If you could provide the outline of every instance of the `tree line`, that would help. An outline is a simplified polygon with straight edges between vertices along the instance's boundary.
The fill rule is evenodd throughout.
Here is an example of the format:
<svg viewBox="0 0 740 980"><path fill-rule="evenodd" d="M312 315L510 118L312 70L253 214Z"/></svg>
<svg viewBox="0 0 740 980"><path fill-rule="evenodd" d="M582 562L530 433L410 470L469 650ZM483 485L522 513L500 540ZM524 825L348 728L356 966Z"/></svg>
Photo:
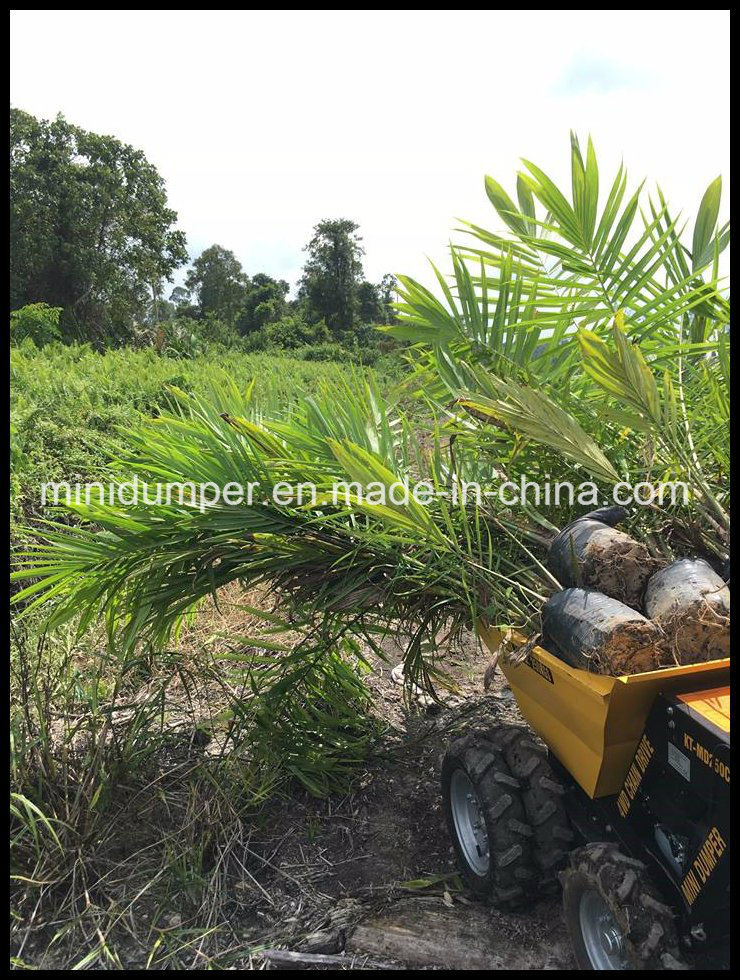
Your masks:
<svg viewBox="0 0 740 980"><path fill-rule="evenodd" d="M363 249L358 224L348 219L325 220L316 225L305 249L307 256L295 299L289 299L290 284L260 271L249 276L231 250L214 243L193 260L182 287L169 288L176 270L189 263L185 234L176 227L177 215L168 205L164 180L142 152L110 136L89 133L60 116L47 122L13 107L10 131L10 298L16 332L35 333L36 339L87 342L102 348L162 337L164 324L188 324L202 336L226 340L245 339L255 350L274 339L278 347L327 342L355 345L368 326L393 322L394 278L386 274L378 284L366 280L363 267Z"/></svg>

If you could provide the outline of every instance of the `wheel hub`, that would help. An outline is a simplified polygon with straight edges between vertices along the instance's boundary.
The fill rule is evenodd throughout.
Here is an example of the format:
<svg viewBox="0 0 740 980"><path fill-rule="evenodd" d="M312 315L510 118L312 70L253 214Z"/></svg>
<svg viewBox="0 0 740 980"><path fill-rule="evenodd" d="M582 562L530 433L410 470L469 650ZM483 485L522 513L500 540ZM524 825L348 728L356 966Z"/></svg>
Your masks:
<svg viewBox="0 0 740 980"><path fill-rule="evenodd" d="M581 896L579 915L583 941L591 966L597 970L629 970L623 936L612 914L600 892L594 888L589 888Z"/></svg>
<svg viewBox="0 0 740 980"><path fill-rule="evenodd" d="M612 926L607 925L604 929L601 936L602 946L607 956L617 956L621 954L623 950L623 944L621 934Z"/></svg>
<svg viewBox="0 0 740 980"><path fill-rule="evenodd" d="M481 877L487 875L490 865L490 848L483 809L470 779L461 768L454 772L451 782L450 797L453 820L457 837L466 860L473 871Z"/></svg>

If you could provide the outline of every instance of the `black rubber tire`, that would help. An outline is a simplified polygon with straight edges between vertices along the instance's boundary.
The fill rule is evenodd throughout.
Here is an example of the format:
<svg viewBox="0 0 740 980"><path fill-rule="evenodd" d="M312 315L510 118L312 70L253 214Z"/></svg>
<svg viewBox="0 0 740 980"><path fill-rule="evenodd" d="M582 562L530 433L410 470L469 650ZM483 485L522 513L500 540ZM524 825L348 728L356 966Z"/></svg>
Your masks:
<svg viewBox="0 0 740 980"><path fill-rule="evenodd" d="M663 902L643 863L623 854L615 843L591 843L571 852L569 866L560 876L563 889L564 918L569 932L578 968L584 970L595 969L587 953L580 924L580 902L585 891L595 889L600 893L622 934L628 969L649 970L689 969L680 953L673 910Z"/></svg>
<svg viewBox="0 0 740 980"><path fill-rule="evenodd" d="M567 864L567 856L576 838L564 804L565 789L548 761L547 747L525 726L500 726L490 731L489 738L500 746L509 769L519 781L527 820L534 832L534 859L538 874L538 893L553 894L559 891L558 873Z"/></svg>
<svg viewBox="0 0 740 980"><path fill-rule="evenodd" d="M474 894L487 899L495 907L505 910L520 908L528 903L536 877L533 865L533 831L527 822L524 806L520 797L519 784L507 766L500 748L484 736L472 735L452 742L445 755L442 766L442 795L447 824L464 880ZM469 863L457 836L451 803L451 780L456 769L462 769L471 781L482 807L490 849L489 871L484 875L479 874Z"/></svg>

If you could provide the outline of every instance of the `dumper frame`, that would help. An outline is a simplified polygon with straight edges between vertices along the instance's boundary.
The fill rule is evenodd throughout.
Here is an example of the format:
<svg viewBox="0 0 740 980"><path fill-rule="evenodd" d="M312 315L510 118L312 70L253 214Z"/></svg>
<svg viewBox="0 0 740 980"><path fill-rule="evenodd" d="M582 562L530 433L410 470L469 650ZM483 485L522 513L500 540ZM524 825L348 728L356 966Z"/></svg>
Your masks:
<svg viewBox="0 0 740 980"><path fill-rule="evenodd" d="M449 827L464 877L477 893L504 908L521 907L538 895L542 874L555 861L559 866L566 922L581 969L671 969L693 965L718 968L729 966L729 803L730 797L729 658L614 678L575 668L520 635L506 637L515 650L500 656L504 638L499 630L479 624L481 639L498 660L524 719L540 739L547 758L537 764L529 733L506 726L451 745L443 766L443 794ZM544 839L547 833L559 835L561 847Z"/></svg>

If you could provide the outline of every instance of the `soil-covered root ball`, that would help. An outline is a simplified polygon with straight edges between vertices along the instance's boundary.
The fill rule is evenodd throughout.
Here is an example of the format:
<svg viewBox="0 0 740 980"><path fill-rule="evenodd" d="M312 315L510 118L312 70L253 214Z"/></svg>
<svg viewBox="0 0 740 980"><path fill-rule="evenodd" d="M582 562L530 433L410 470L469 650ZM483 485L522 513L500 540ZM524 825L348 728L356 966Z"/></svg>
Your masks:
<svg viewBox="0 0 740 980"><path fill-rule="evenodd" d="M598 673L620 676L653 670L675 662L666 646L663 632L660 626L621 602L598 592L576 588L572 588L552 595L543 608L542 615L543 646L572 666Z"/></svg>
<svg viewBox="0 0 740 980"><path fill-rule="evenodd" d="M730 653L730 590L723 580L706 561L699 559L681 559L654 574L648 582L645 597L645 607L648 615L662 627L678 661L683 664L697 663L728 657Z"/></svg>
<svg viewBox="0 0 740 980"><path fill-rule="evenodd" d="M592 512L576 520L562 530L551 544L548 554L548 567L563 586L579 586L597 591L640 610L647 580L659 565L645 545L624 532L616 529L612 525L627 516L627 512L621 507L609 507Z"/></svg>

